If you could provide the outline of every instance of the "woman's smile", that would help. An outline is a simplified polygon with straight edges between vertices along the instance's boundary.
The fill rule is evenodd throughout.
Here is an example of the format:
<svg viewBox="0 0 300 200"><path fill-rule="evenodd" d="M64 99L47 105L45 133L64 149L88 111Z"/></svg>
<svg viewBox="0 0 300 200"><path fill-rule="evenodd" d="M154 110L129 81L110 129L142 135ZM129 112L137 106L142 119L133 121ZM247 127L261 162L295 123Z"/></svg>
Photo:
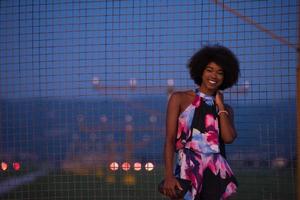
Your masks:
<svg viewBox="0 0 300 200"><path fill-rule="evenodd" d="M219 86L223 83L224 77L223 69L220 66L213 62L210 62L205 69L202 76L202 84L201 82L200 90L205 93L208 94L212 95L213 94L218 90Z"/></svg>

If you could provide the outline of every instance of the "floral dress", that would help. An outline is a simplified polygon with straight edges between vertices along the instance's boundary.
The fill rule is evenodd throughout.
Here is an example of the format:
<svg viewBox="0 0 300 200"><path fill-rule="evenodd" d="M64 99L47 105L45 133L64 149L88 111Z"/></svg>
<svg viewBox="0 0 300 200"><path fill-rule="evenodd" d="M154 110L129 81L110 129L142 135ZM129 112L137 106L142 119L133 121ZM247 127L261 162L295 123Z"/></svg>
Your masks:
<svg viewBox="0 0 300 200"><path fill-rule="evenodd" d="M178 121L178 128L176 142L177 161L175 171L175 176L192 181L192 186L191 190L187 192L184 198L186 200L216 200L225 199L237 191L237 183L232 171L225 159L224 144L221 139L219 133L219 127L217 111L214 101L214 97L206 95L196 90L196 95L194 101L180 115Z"/></svg>

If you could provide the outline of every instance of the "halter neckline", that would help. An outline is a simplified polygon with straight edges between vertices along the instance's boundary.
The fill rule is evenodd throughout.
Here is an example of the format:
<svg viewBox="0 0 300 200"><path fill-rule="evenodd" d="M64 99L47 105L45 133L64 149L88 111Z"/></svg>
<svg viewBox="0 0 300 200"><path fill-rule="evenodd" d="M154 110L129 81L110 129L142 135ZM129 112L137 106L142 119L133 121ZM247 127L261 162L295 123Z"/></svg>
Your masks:
<svg viewBox="0 0 300 200"><path fill-rule="evenodd" d="M197 88L196 90L195 88L195 93L199 96L207 100L215 100L215 96L209 95L206 94L202 92Z"/></svg>

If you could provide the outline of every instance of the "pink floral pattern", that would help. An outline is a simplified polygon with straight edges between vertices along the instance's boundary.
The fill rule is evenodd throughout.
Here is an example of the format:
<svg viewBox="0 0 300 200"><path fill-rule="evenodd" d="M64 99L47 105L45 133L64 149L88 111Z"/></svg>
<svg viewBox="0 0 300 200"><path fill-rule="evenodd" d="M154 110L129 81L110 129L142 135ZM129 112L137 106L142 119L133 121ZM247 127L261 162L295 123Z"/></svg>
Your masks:
<svg viewBox="0 0 300 200"><path fill-rule="evenodd" d="M228 180L228 183L222 194L220 194L220 199L225 199L232 195L237 189L236 181L230 181L233 177L233 173L229 165L223 156L221 155L219 145L219 130L217 112L213 97L207 96L203 93L197 92L197 94L191 105L187 107L185 111L180 114L178 121L178 126L176 146L176 150L178 154L177 159L177 164L175 172L176 176L180 176L182 178L187 179L192 181L192 189L185 196L184 200L193 200L201 193L204 175L204 171L208 169L216 176L217 176L221 179Z"/></svg>

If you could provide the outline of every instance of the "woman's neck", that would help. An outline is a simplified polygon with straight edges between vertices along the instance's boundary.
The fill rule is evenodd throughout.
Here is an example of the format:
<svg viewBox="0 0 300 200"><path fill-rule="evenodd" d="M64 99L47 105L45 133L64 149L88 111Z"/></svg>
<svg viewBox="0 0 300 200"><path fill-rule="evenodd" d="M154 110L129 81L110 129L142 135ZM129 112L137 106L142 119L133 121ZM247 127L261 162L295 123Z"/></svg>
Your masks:
<svg viewBox="0 0 300 200"><path fill-rule="evenodd" d="M200 87L198 88L200 92L206 95L211 96L215 96L216 92L217 91L214 91L208 90Z"/></svg>

